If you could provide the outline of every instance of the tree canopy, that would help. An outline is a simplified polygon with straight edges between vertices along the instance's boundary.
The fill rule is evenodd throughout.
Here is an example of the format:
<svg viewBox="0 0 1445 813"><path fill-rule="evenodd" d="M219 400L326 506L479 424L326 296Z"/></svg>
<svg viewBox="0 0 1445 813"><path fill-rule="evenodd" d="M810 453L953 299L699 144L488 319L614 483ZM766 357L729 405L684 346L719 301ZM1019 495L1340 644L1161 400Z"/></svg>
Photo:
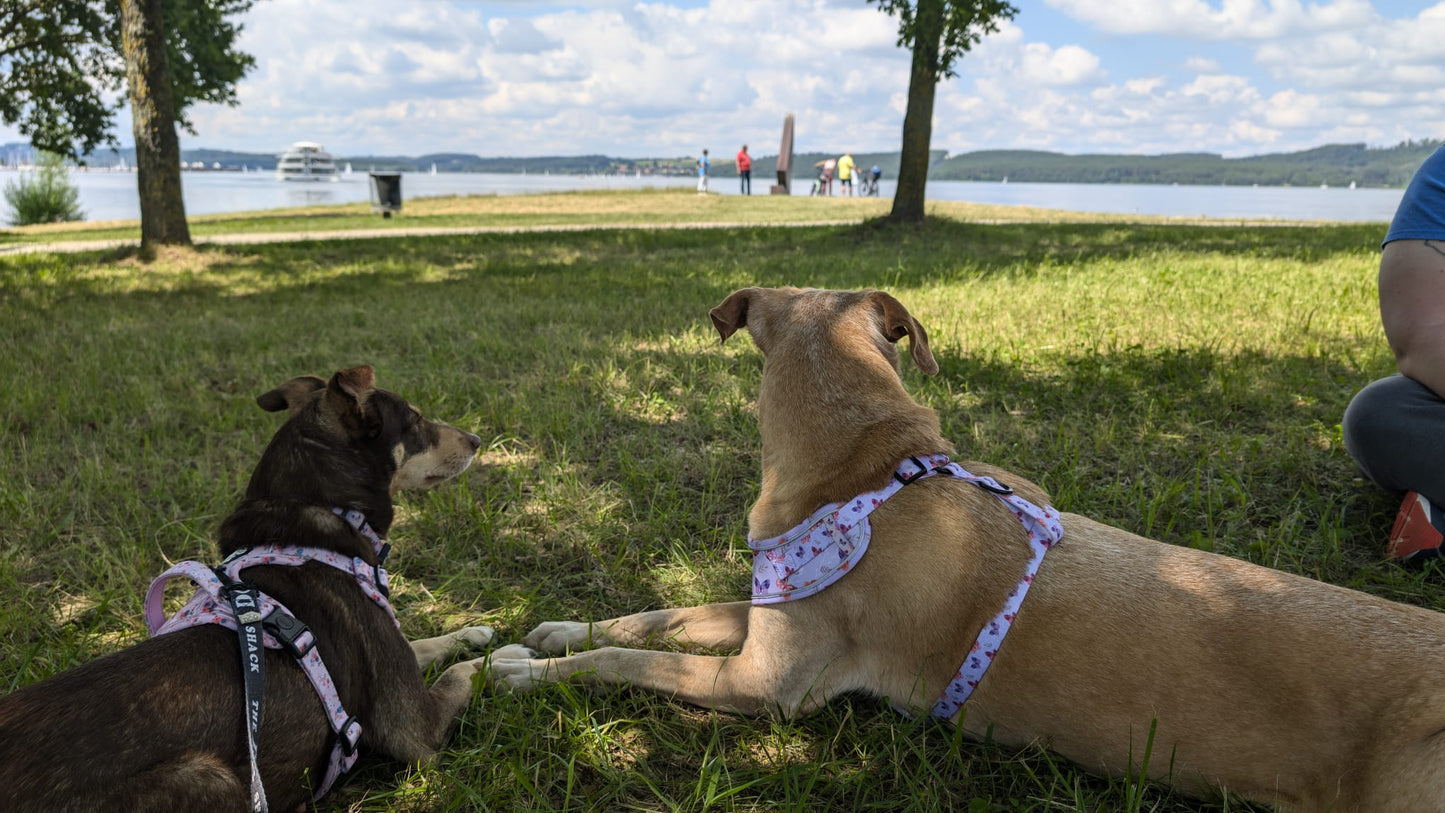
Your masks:
<svg viewBox="0 0 1445 813"><path fill-rule="evenodd" d="M933 71L939 77L950 78L956 75L953 69L956 60L981 41L982 37L998 31L997 19L1013 19L1018 10L1005 0L942 0L941 32L934 30L934 24L925 13L920 20L919 9L927 3L910 0L868 0L877 3L882 11L896 17L900 23L897 44L900 48L914 49L922 36L925 43L932 37L937 37L937 52L933 59Z"/></svg>
<svg viewBox="0 0 1445 813"><path fill-rule="evenodd" d="M954 62L987 35L998 30L998 19L1012 19L1018 10L1003 0L868 0L899 19L899 46L911 49L912 57L908 99L903 128L899 176L890 219L902 222L921 222L924 217L925 190L931 151L931 134L935 89L940 78L953 76Z"/></svg>
<svg viewBox="0 0 1445 813"><path fill-rule="evenodd" d="M113 131L115 114L125 102L120 91L126 78L122 52L119 0L0 0L0 121L17 127L37 148L78 158L103 143L117 144ZM178 124L193 132L185 112L195 102L236 104L235 84L254 63L254 58L235 49L241 26L232 20L250 8L256 0L168 0L163 4L167 59Z"/></svg>

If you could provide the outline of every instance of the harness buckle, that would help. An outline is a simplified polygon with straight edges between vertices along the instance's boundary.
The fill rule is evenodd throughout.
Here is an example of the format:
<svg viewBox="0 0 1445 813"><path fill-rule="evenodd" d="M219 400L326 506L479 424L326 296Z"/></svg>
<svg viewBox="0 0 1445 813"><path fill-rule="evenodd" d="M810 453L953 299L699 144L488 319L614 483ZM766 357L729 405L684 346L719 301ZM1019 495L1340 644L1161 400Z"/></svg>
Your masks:
<svg viewBox="0 0 1445 813"><path fill-rule="evenodd" d="M262 624L282 645L293 658L299 660L305 657L315 646L315 637L311 634L308 626L294 617L277 609Z"/></svg>
<svg viewBox="0 0 1445 813"><path fill-rule="evenodd" d="M897 471L894 472L894 477L903 485L908 485L929 474L930 472L929 468L915 456L911 456L907 459L916 466L918 471L906 476L901 474Z"/></svg>
<svg viewBox="0 0 1445 813"><path fill-rule="evenodd" d="M355 716L349 716L337 732L339 744L344 754L349 757L355 754L359 746L362 733L362 727Z"/></svg>
<svg viewBox="0 0 1445 813"><path fill-rule="evenodd" d="M378 590L384 598L390 599L390 593L386 570L383 567L391 551L390 542L384 542L378 551L377 562L373 569L373 580Z"/></svg>
<svg viewBox="0 0 1445 813"><path fill-rule="evenodd" d="M999 483L995 480L990 482L981 479L974 481L974 484L985 490L997 495L1005 496L1014 494L1013 489L1005 484Z"/></svg>

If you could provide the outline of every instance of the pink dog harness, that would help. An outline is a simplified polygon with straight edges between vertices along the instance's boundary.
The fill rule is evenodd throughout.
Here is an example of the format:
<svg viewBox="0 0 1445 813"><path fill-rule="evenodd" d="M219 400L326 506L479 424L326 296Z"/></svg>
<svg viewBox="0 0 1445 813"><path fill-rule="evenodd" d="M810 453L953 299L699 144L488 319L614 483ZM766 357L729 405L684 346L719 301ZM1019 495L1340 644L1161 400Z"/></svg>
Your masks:
<svg viewBox="0 0 1445 813"><path fill-rule="evenodd" d="M316 648L314 634L281 603L241 581L240 572L246 568L265 565L300 566L315 561L353 575L359 587L399 625L387 597L389 592L386 570L381 567L391 547L374 532L360 512L331 509L371 542L379 560L375 568L360 557L350 558L331 550L296 546L277 546L238 549L215 568L193 561L180 562L155 579L147 591L144 610L147 626L152 635L161 635L204 624L216 624L238 632L247 684L247 719L251 760L252 810L265 811L267 807L257 765L256 743L259 728L261 691L264 685L263 659L257 646L286 650L297 660L316 692L336 736L327 772L313 800L323 798L339 775L350 769L356 760L362 728L356 718L345 713L333 681ZM167 621L161 604L167 582L181 575L198 584L198 590L185 606Z"/></svg>
<svg viewBox="0 0 1445 813"><path fill-rule="evenodd" d="M1023 577L1007 598L1002 609L983 628L960 669L931 709L932 716L950 719L966 702L996 655L1048 550L1061 541L1064 532L1056 510L1034 505L994 479L970 474L940 453L902 461L887 486L862 494L850 501L826 504L804 521L780 536L747 542L754 555L752 603L762 605L799 599L815 594L836 582L862 559L871 537L870 513L906 485L934 475L946 475L978 485L1003 501L1027 530L1032 554Z"/></svg>

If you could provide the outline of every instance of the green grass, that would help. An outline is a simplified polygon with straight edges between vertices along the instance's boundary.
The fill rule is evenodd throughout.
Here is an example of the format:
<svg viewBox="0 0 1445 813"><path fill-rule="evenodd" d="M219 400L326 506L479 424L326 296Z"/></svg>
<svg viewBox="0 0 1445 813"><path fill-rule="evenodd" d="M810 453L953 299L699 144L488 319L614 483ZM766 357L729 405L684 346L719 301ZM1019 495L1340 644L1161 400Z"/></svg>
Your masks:
<svg viewBox="0 0 1445 813"><path fill-rule="evenodd" d="M382 385L490 441L484 457L455 484L404 499L393 534L395 601L409 637L482 621L513 642L538 622L746 597L745 515L758 487L759 451L753 407L762 358L744 335L720 347L705 312L738 286L883 287L898 296L928 329L942 371L930 379L904 364L908 389L936 410L964 456L1000 464L1045 486L1058 506L1172 543L1203 548L1423 606L1445 608L1445 578L1384 563L1382 542L1397 501L1362 480L1341 447L1338 421L1353 391L1394 368L1379 327L1374 282L1381 225L1236 227L1114 223L982 225L940 218L921 231L868 226L490 235L202 248L143 263L123 253L0 257L0 693L141 639L143 589L172 560L216 557L211 533L238 496L278 417L258 410L252 397L294 375L371 362ZM605 695L563 685L519 697L478 694L450 747L434 765L416 768L368 756L322 807L364 810L1239 810L1238 801L1191 802L1161 788L1091 776L1044 752L964 742L947 726L903 719L869 697L844 698L795 723L719 715L629 691Z"/></svg>
<svg viewBox="0 0 1445 813"><path fill-rule="evenodd" d="M366 203L197 216L190 220L192 236L200 238L226 234L302 233L419 228L523 228L531 226L636 225L726 223L771 224L863 219L886 214L891 202L885 199L708 195L698 196L690 189L576 192L517 196L488 195L415 199L406 202L402 213L388 220L370 212ZM1139 217L960 202L929 202L929 213L957 219L985 220L1045 220L1079 222L1138 222ZM117 240L139 240L139 221L103 221L32 226L0 231L0 244ZM1171 218L1149 217L1152 222L1169 222Z"/></svg>

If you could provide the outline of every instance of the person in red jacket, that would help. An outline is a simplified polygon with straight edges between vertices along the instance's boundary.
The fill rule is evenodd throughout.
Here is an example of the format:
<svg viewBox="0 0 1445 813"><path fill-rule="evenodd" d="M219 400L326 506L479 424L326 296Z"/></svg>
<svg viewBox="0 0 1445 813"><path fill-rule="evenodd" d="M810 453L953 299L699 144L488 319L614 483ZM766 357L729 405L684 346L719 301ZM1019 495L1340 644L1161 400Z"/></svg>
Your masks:
<svg viewBox="0 0 1445 813"><path fill-rule="evenodd" d="M736 164L740 179L740 190L741 194L751 195L751 190L750 178L751 172L751 160L747 150L747 146L745 143L736 156Z"/></svg>

